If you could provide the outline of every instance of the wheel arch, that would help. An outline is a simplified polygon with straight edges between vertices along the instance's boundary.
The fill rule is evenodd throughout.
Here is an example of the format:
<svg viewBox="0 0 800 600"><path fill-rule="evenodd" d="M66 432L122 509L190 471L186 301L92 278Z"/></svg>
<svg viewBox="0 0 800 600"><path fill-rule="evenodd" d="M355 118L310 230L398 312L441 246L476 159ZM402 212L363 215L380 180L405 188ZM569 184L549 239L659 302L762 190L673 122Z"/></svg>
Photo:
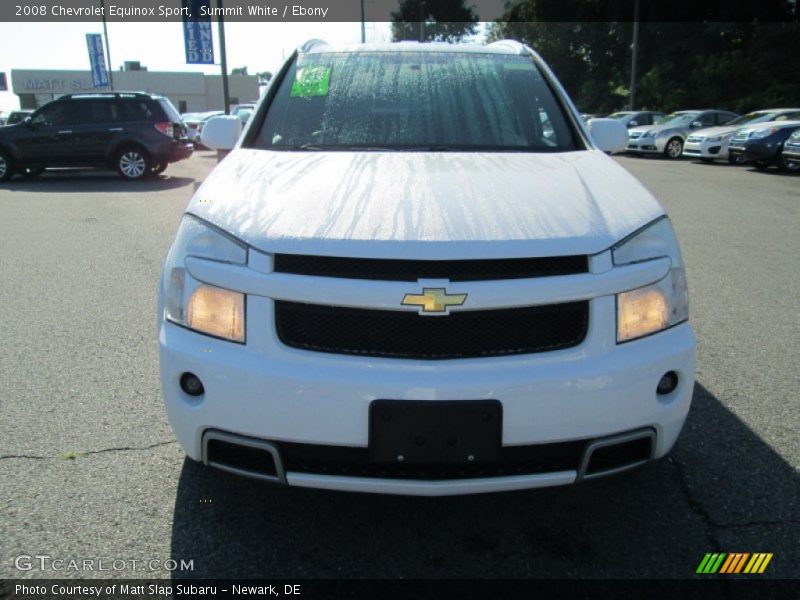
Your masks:
<svg viewBox="0 0 800 600"><path fill-rule="evenodd" d="M138 150L144 153L148 158L152 160L152 155L145 145L138 140L130 138L116 141L112 144L108 153L108 162L111 167L116 168L117 159L123 150L130 148Z"/></svg>

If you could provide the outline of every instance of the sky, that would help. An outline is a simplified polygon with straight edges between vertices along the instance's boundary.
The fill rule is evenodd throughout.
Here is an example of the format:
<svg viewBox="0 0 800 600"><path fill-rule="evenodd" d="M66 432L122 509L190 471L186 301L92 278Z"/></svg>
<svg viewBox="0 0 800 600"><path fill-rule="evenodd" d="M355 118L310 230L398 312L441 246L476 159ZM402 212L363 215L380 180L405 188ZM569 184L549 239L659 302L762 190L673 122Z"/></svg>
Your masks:
<svg viewBox="0 0 800 600"><path fill-rule="evenodd" d="M246 65L250 74L262 71L276 72L285 58L298 46L309 39L318 38L333 43L347 43L360 42L361 31L359 22L257 23L227 22L225 26L228 70ZM102 22L80 23L0 23L0 72L6 72L10 84L10 69L40 69L89 70L89 61L85 37L85 33L102 33ZM182 24L178 22L155 23L109 22L108 27L111 61L115 71L126 60L139 61L151 71L186 71L219 74L220 66L185 65ZM368 42L390 42L390 23L366 23L366 37ZM0 92L0 112L19 108L18 97L10 92ZM215 39L215 59L219 61L219 46L216 37L216 23L213 28Z"/></svg>

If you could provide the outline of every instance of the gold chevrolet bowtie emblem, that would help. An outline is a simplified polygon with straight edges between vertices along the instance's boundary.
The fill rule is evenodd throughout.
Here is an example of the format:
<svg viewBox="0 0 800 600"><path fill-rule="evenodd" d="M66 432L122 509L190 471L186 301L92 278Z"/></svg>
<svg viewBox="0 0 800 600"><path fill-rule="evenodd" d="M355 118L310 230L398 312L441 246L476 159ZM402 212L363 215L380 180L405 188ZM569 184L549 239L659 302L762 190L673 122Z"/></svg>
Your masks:
<svg viewBox="0 0 800 600"><path fill-rule="evenodd" d="M420 314L425 313L447 313L450 306L462 306L467 298L467 294L448 294L445 288L424 288L422 294L405 294L401 305L420 307Z"/></svg>

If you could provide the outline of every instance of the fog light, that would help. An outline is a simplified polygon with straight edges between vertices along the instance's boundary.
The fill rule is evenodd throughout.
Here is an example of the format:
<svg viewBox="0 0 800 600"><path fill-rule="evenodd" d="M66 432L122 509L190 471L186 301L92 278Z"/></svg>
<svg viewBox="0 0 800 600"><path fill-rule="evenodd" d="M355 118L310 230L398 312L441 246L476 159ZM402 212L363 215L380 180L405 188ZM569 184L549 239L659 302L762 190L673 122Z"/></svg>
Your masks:
<svg viewBox="0 0 800 600"><path fill-rule="evenodd" d="M180 383L181 389L187 394L191 396L201 396L204 392L204 386L198 377L192 373L186 372L181 376Z"/></svg>
<svg viewBox="0 0 800 600"><path fill-rule="evenodd" d="M673 371L669 371L662 376L657 385L657 393L660 395L665 395L670 393L675 390L678 384L678 375Z"/></svg>

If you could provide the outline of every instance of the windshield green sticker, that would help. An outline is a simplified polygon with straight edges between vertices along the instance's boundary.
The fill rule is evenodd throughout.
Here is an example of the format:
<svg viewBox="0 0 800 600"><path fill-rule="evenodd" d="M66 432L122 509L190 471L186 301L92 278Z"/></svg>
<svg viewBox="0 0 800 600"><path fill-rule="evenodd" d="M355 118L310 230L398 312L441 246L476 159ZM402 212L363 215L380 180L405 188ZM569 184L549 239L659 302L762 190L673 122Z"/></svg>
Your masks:
<svg viewBox="0 0 800 600"><path fill-rule="evenodd" d="M315 67L305 67L298 69L290 93L290 97L303 97L326 96L328 95L331 67L326 67L319 66Z"/></svg>

